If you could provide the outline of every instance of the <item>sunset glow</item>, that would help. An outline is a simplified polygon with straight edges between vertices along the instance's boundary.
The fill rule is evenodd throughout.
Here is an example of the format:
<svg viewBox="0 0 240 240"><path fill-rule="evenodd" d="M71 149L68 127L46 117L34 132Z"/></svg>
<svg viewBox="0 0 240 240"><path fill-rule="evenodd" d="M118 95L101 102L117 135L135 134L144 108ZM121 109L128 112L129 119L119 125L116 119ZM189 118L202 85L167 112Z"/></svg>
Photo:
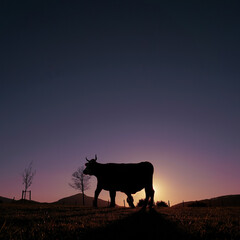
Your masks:
<svg viewBox="0 0 240 240"><path fill-rule="evenodd" d="M50 202L78 193L69 186L72 173L86 162L85 157L92 158L97 154L99 163L135 163L148 160L154 167L155 201L170 201L171 205L184 201L202 199L231 194L239 194L240 186L240 75L239 66L240 50L239 46L240 38L239 30L240 17L237 5L229 2L213 4L178 1L174 4L158 1L141 1L137 3L114 1L110 4L90 1L62 1L58 3L46 2L12 5L6 2L0 18L2 19L0 45L4 47L1 51L0 90L0 108L1 112L0 125L0 196L11 198L20 199L23 188L21 174L31 161L36 172L31 188L33 201ZM90 189L85 193L92 197L96 188L96 178L92 176ZM117 204L122 205L126 195L117 192ZM145 197L145 192L141 191L134 196L136 205L138 200ZM110 194L104 190L99 197L108 201Z"/></svg>

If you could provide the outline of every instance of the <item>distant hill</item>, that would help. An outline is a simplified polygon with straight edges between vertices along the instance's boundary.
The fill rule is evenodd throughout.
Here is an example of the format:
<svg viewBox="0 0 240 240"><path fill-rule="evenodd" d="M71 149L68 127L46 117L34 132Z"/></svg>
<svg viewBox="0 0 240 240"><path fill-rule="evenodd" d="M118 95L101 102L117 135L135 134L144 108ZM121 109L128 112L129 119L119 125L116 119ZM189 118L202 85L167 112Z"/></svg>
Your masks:
<svg viewBox="0 0 240 240"><path fill-rule="evenodd" d="M78 194L63 198L53 203L58 204L75 205L83 205L82 198L82 194L80 193ZM93 204L93 197L90 197L85 195L85 206L92 206ZM98 199L98 206L100 207L104 207L108 206L108 202L101 199Z"/></svg>
<svg viewBox="0 0 240 240"><path fill-rule="evenodd" d="M222 196L214 198L201 200L197 201L191 201L177 204L172 207L176 207L215 207L240 207L240 194L238 195L230 195Z"/></svg>
<svg viewBox="0 0 240 240"><path fill-rule="evenodd" d="M28 204L40 204L42 203L33 200L29 200L25 199L27 200L20 199L13 202L18 203L23 204L21 203Z"/></svg>
<svg viewBox="0 0 240 240"><path fill-rule="evenodd" d="M5 198L7 197L1 197L0 195L0 203L8 203L13 201L13 199Z"/></svg>
<svg viewBox="0 0 240 240"><path fill-rule="evenodd" d="M39 202L31 200L25 200L21 199L17 200L4 197L1 197L0 195L0 203L22 203L35 204L39 203Z"/></svg>

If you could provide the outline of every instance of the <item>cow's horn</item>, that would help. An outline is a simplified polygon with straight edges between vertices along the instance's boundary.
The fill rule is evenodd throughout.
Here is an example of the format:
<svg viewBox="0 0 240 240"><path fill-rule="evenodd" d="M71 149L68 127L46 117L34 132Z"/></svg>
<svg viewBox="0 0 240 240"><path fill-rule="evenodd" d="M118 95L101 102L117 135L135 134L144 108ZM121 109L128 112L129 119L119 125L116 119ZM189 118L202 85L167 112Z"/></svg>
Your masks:
<svg viewBox="0 0 240 240"><path fill-rule="evenodd" d="M97 159L97 155L95 153L95 162Z"/></svg>
<svg viewBox="0 0 240 240"><path fill-rule="evenodd" d="M89 163L89 161L86 156L86 159Z"/></svg>

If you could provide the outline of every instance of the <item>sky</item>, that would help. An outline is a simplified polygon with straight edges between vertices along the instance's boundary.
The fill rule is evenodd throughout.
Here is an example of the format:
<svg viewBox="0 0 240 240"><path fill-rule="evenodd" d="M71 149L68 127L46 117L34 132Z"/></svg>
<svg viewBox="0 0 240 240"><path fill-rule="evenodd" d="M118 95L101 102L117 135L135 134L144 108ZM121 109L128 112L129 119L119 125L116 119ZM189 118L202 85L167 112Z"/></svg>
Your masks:
<svg viewBox="0 0 240 240"><path fill-rule="evenodd" d="M224 195L240 193L240 74L239 62L240 56L240 28L239 1L158 1L154 0L122 1L63 0L55 1L17 1L11 0L0 2L0 50L0 196L19 199L23 188L21 174L31 161L36 172L31 188L33 201L50 202L78 193L69 186L72 173L80 166L85 165L85 157L92 158L97 154L99 163L135 163L149 160L154 166L155 201L169 201L172 205L183 201L204 199ZM96 177L91 177L91 188L85 193L93 197L96 186ZM117 192L117 204L122 205L126 195ZM134 196L136 202L145 195L144 190ZM108 192L102 191L100 198L109 200Z"/></svg>

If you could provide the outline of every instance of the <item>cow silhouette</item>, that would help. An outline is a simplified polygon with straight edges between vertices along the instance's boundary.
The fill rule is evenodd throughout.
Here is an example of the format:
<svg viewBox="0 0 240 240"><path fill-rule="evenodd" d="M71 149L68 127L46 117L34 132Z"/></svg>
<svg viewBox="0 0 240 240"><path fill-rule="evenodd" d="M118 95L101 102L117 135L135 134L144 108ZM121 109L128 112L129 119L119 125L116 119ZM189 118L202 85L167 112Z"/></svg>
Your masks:
<svg viewBox="0 0 240 240"><path fill-rule="evenodd" d="M146 198L144 204L145 208L149 203L149 207L152 207L153 204L154 192L152 181L153 181L153 173L154 169L152 164L149 162L145 162L124 164L120 164L112 163L102 164L97 162L97 155L95 155L95 159L88 160L86 157L87 162L85 165L86 167L83 172L84 174L96 176L97 180L97 187L95 191L95 195L93 203L93 206L97 207L97 200L100 193L103 189L110 192L110 197L111 201L110 206L113 207L115 206L115 201L116 191L121 191L127 195L127 201L130 207L135 207L133 203L133 198L131 194L134 194L139 191L145 188Z"/></svg>

